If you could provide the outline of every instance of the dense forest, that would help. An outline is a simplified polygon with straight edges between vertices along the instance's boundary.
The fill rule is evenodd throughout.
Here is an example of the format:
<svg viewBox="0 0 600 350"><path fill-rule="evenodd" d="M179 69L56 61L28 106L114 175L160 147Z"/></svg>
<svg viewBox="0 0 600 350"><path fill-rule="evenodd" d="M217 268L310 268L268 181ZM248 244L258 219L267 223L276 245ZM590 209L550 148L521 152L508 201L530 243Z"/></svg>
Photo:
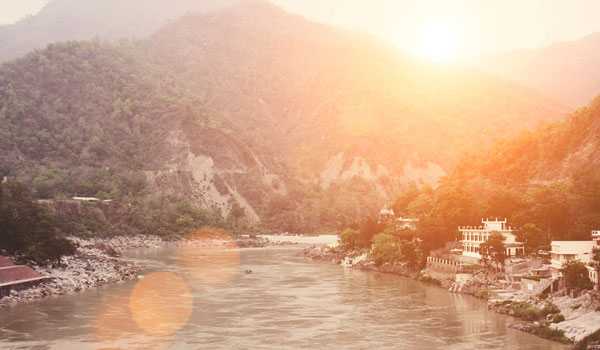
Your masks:
<svg viewBox="0 0 600 350"><path fill-rule="evenodd" d="M386 202L415 185L433 182L452 169L464 149L489 144L490 140L561 117L566 107L536 91L474 71L422 63L405 56L384 43L366 35L311 22L263 2L247 1L238 6L206 15L187 15L146 39L107 44L99 40L59 43L0 66L0 175L23 182L37 199L68 201L74 196L92 196L129 208L147 220L157 220L158 227L135 225L118 215L112 220L105 207L96 208L104 213L67 230L77 233L142 232L168 234L167 226L177 221L198 226L212 224L237 230L311 232L336 231L359 217L371 216ZM420 194L418 207L426 208L428 199ZM449 196L469 196L448 190ZM451 186L442 184L436 194Z"/></svg>
<svg viewBox="0 0 600 350"><path fill-rule="evenodd" d="M511 226L517 228L517 235L525 244L526 252L549 249L550 240L589 240L591 231L600 228L600 129L600 97L596 97L590 105L575 112L564 121L543 125L533 131L524 131L515 137L499 139L487 150L467 152L450 175L441 180L437 189L426 186L409 190L395 200L392 207L399 216L422 218L419 233L429 246L434 247L457 238L457 226L477 225L481 217L494 217L507 218Z"/></svg>

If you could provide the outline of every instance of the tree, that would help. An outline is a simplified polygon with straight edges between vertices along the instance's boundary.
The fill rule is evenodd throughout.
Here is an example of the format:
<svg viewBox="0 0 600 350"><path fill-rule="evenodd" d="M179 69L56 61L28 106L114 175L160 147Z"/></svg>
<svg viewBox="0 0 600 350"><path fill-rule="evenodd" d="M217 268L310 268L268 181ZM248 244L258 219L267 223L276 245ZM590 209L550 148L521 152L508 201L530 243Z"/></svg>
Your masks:
<svg viewBox="0 0 600 350"><path fill-rule="evenodd" d="M375 235L373 239L373 244L371 252L371 257L377 267L385 263L395 263L403 259L403 256L399 246L397 239L393 235L386 233L380 233Z"/></svg>
<svg viewBox="0 0 600 350"><path fill-rule="evenodd" d="M504 237L498 232L492 232L490 235L488 240L480 245L480 253L482 257L481 260L486 265L488 262L496 264L496 269L500 265L501 270L505 262L506 256L506 251L504 245Z"/></svg>
<svg viewBox="0 0 600 350"><path fill-rule="evenodd" d="M527 209L519 213L526 221L524 223L533 223L544 232L549 232L551 240L572 240L580 238L573 230L576 226L574 220L572 205L577 202L571 188L568 184L557 182L530 189L523 196ZM522 223L514 223L518 225Z"/></svg>
<svg viewBox="0 0 600 350"><path fill-rule="evenodd" d="M240 226L240 222L242 218L246 217L245 209L236 201L232 204L230 212L227 217L226 220L230 229L235 230Z"/></svg>
<svg viewBox="0 0 600 350"><path fill-rule="evenodd" d="M340 233L339 238L340 247L345 251L358 250L360 246L361 235L359 231L351 228L346 228Z"/></svg>
<svg viewBox="0 0 600 350"><path fill-rule="evenodd" d="M33 201L30 189L25 185L17 181L11 181L0 186L0 249L4 249L9 253L18 255L42 265L53 261L59 262L62 255L72 254L76 251L74 245L66 239L58 237L58 230L54 218L38 204Z"/></svg>
<svg viewBox="0 0 600 350"><path fill-rule="evenodd" d="M541 249L546 250L549 246L549 242L546 236L535 224L531 223L526 223L523 227L516 231L517 240L524 243L525 252L530 253L535 252Z"/></svg>
<svg viewBox="0 0 600 350"><path fill-rule="evenodd" d="M416 245L412 241L402 240L400 243L400 250L402 254L402 258L401 259L407 263L407 266L413 268L419 266L419 262L420 252Z"/></svg>
<svg viewBox="0 0 600 350"><path fill-rule="evenodd" d="M454 236L456 235L453 230L446 229L438 220L429 218L424 218L419 226L418 233L418 237L423 241L420 245L423 252L426 256L432 250L444 246L444 242L452 241Z"/></svg>
<svg viewBox="0 0 600 350"><path fill-rule="evenodd" d="M357 248L362 248L369 249L373 242L374 236L384 230L384 225L380 224L373 218L369 216L363 223L360 227L360 239L358 243L359 247Z"/></svg>
<svg viewBox="0 0 600 350"><path fill-rule="evenodd" d="M588 270L583 262L576 260L570 260L565 262L560 270L565 280L565 286L569 288L578 289L591 289L593 285L589 278Z"/></svg>

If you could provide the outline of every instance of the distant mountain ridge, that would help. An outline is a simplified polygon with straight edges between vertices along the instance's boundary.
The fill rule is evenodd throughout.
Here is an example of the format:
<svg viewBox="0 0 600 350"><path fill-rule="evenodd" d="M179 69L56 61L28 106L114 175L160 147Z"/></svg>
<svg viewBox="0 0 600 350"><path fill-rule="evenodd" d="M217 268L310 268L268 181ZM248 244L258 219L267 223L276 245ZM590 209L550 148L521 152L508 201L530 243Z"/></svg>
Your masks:
<svg viewBox="0 0 600 350"><path fill-rule="evenodd" d="M474 59L471 64L501 78L513 81L536 88L574 107L581 107L587 105L600 91L600 70L597 65L600 60L600 31L578 40L554 43L550 45L536 49L525 49L502 53L492 54Z"/></svg>
<svg viewBox="0 0 600 350"><path fill-rule="evenodd" d="M13 24L0 26L0 62L8 60L25 54L34 49L40 49L51 43L72 40L86 40L96 36L104 40L112 41L134 37L144 37L151 34L169 21L172 21L189 12L201 12L215 10L234 4L238 0L129 0L125 1L111 0L50 0L38 14L27 17Z"/></svg>
<svg viewBox="0 0 600 350"><path fill-rule="evenodd" d="M148 38L111 45L97 41L56 44L0 67L0 126L2 151L0 171L21 178L45 196L80 194L127 198L126 192L136 193L145 188L161 195L177 194L186 196L202 207L227 215L240 205L251 222L292 232L330 230L359 217L374 213L380 205L413 184L432 183L452 169L463 147L489 144L492 140L541 123L560 119L568 108L538 91L471 70L450 68L414 61L381 41L367 35L315 23L260 1L249 1L208 15L187 15Z"/></svg>

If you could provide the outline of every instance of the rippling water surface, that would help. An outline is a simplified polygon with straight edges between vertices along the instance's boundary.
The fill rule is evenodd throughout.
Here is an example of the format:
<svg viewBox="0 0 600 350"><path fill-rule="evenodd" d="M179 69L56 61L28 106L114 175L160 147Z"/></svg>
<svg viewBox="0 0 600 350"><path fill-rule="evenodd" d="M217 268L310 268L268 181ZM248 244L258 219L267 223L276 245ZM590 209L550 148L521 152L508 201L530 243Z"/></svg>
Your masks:
<svg viewBox="0 0 600 350"><path fill-rule="evenodd" d="M567 349L563 346L506 327L516 320L487 311L484 301L465 296L450 294L442 289L413 281L399 276L345 269L335 265L315 263L296 256L298 249L272 247L261 249L164 249L134 251L128 256L131 261L148 266L143 279L128 281L66 296L53 297L0 310L0 349L373 349Z"/></svg>

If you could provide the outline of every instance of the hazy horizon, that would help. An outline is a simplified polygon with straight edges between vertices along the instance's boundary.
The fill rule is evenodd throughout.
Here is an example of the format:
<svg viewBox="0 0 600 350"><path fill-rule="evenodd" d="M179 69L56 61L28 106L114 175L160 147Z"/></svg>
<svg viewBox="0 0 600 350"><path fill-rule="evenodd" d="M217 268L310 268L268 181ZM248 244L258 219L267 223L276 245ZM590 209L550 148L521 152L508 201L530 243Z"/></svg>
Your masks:
<svg viewBox="0 0 600 350"><path fill-rule="evenodd" d="M390 0L377 0L370 2L371 12L365 15L364 4L357 0L330 0L326 1L308 0L269 0L280 7L319 22L364 31L383 39L394 45L404 52L439 61L456 61L490 53L542 47L555 42L575 40L600 31L600 25L594 15L600 12L600 2L589 0L579 0L575 4L558 0L542 1L536 0L520 1L516 0L496 1L457 0L451 1L427 0L423 1L409 0L396 1ZM23 0L18 2L1 0L2 9L0 16L0 25L12 24L27 16L36 14L51 0Z"/></svg>

